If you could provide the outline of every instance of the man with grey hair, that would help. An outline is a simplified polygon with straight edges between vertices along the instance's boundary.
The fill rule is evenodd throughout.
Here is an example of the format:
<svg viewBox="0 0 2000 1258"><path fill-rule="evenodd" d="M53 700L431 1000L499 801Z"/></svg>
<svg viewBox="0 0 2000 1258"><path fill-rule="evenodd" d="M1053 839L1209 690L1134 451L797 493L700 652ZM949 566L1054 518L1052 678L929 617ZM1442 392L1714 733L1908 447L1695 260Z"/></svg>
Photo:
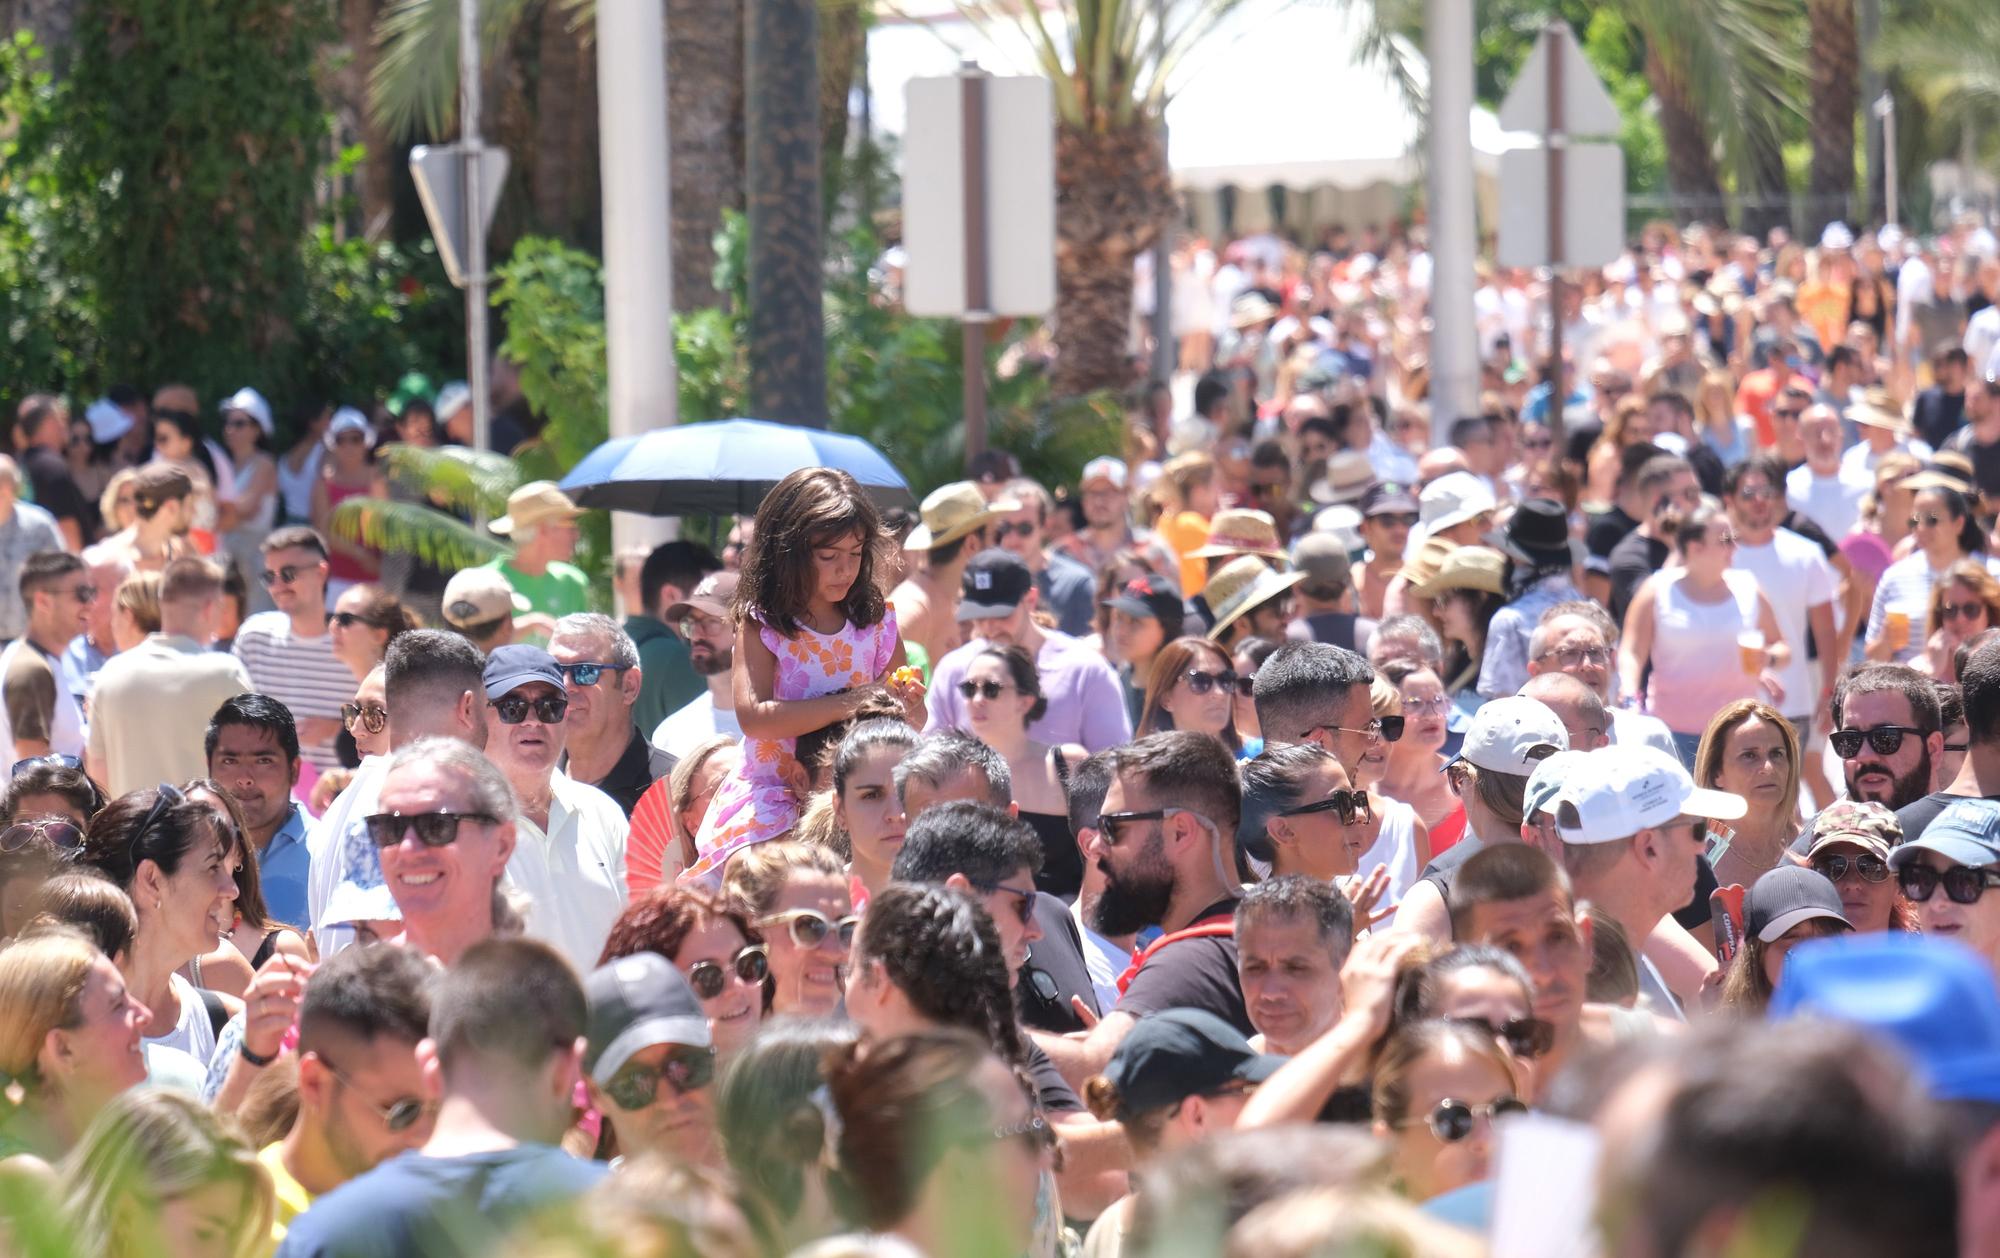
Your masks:
<svg viewBox="0 0 2000 1258"><path fill-rule="evenodd" d="M1011 773L1004 757L982 741L959 730L946 730L927 736L900 761L893 771L893 782L906 817L911 823L925 810L942 803L964 801L983 803L1015 815L1019 812L1012 798Z"/></svg>
<svg viewBox="0 0 2000 1258"><path fill-rule="evenodd" d="M481 752L455 737L426 737L409 743L391 757L374 810L361 820L361 830L379 860L381 878L401 914L407 943L449 968L471 946L493 936L509 916L501 888L517 852L517 807L507 779Z"/></svg>
<svg viewBox="0 0 2000 1258"><path fill-rule="evenodd" d="M1443 666L1443 644L1438 632L1422 617L1414 614L1401 614L1383 619L1377 627L1366 654L1372 667L1379 669L1393 659L1404 658L1419 662L1432 671L1441 674Z"/></svg>
<svg viewBox="0 0 2000 1258"><path fill-rule="evenodd" d="M1555 604L1544 613L1529 639L1527 670L1531 678L1546 672L1561 672L1577 678L1595 691L1611 717L1606 732L1612 746L1651 745L1680 759L1670 731L1659 718L1617 706L1613 692L1619 630L1601 606L1586 600Z"/></svg>
<svg viewBox="0 0 2000 1258"><path fill-rule="evenodd" d="M0 573L8 574L0 583L0 642L9 642L24 635L27 628L27 608L15 578L30 555L43 551L68 549L54 517L40 507L19 501L22 474L12 457L0 454Z"/></svg>
<svg viewBox="0 0 2000 1258"><path fill-rule="evenodd" d="M1046 488L1032 479L1018 478L1007 483L1006 494L1022 506L993 525L995 543L1019 556L1029 567L1042 604L1057 616L1057 629L1073 638L1091 635L1096 609L1095 581L1089 568L1047 544L1046 523L1056 504Z"/></svg>
<svg viewBox="0 0 2000 1258"><path fill-rule="evenodd" d="M1322 643L1289 642L1273 653L1258 671L1252 694L1266 746L1311 742L1330 752L1351 775L1363 756L1383 738L1382 724L1373 714L1369 690L1376 674L1366 659L1352 651Z"/></svg>
<svg viewBox="0 0 2000 1258"><path fill-rule="evenodd" d="M548 650L562 674L569 703L565 720L566 754L562 767L574 780L594 786L614 800L629 819L641 795L656 781L670 774L676 759L652 745L631 715L643 685L640 657L632 638L610 617L597 613L576 613L558 620Z"/></svg>

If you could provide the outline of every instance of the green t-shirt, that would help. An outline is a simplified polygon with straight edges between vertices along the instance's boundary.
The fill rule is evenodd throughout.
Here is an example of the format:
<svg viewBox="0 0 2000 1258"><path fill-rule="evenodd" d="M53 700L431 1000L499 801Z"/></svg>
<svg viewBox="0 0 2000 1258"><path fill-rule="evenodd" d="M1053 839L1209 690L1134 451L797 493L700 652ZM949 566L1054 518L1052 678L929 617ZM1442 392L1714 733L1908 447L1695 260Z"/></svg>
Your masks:
<svg viewBox="0 0 2000 1258"><path fill-rule="evenodd" d="M543 575L531 576L516 570L505 557L485 565L501 572L515 591L529 601L532 610L557 618L589 610L588 585L584 574L571 564L551 561Z"/></svg>

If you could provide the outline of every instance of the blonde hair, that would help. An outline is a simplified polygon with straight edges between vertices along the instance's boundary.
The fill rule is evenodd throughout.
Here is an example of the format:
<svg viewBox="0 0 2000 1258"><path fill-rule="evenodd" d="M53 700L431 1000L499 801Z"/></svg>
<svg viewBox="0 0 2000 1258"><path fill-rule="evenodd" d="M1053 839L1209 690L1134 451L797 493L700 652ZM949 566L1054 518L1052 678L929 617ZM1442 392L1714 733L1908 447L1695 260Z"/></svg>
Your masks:
<svg viewBox="0 0 2000 1258"><path fill-rule="evenodd" d="M1370 698L1372 711L1375 716L1398 715L1402 712L1403 700L1397 685L1378 672L1370 683Z"/></svg>
<svg viewBox="0 0 2000 1258"><path fill-rule="evenodd" d="M246 1258L268 1246L274 1205L271 1181L249 1146L198 1100L167 1090L146 1089L125 1092L105 1107L58 1169L59 1180L67 1185L64 1212L76 1252L106 1258L135 1258L154 1251L157 1210L168 1203L218 1183L234 1183L241 1187L244 1208L236 1212L237 1233L228 1249L233 1258Z"/></svg>
<svg viewBox="0 0 2000 1258"><path fill-rule="evenodd" d="M148 634L159 632L161 625L161 602L162 574L154 571L132 573L119 583L114 596L115 606L126 611L140 630Z"/></svg>
<svg viewBox="0 0 2000 1258"><path fill-rule="evenodd" d="M1170 505L1176 509L1185 509L1192 491L1201 485L1212 482L1217 472L1216 463L1210 455L1200 451L1188 451L1172 458L1163 467L1156 489L1169 489L1176 501Z"/></svg>
<svg viewBox="0 0 2000 1258"><path fill-rule="evenodd" d="M47 1083L40 1076L39 1055L50 1031L76 1028L81 1019L81 999L92 965L103 954L80 934L63 928L50 928L46 932L22 938L0 952L0 1009L7 1010L0 1026L0 1086L16 1081L31 1092Z"/></svg>
<svg viewBox="0 0 2000 1258"><path fill-rule="evenodd" d="M137 479L138 474L136 469L128 467L119 470L110 477L100 495L99 506L101 517L111 531L118 531L117 501L121 491ZM133 514L136 520L136 504Z"/></svg>
<svg viewBox="0 0 2000 1258"><path fill-rule="evenodd" d="M726 864L724 874L724 893L748 906L756 917L768 913L794 874L811 873L833 877L845 885L846 871L841 861L831 851L799 841L773 841L754 845L737 853Z"/></svg>
<svg viewBox="0 0 2000 1258"><path fill-rule="evenodd" d="M698 858L695 835L687 831L681 820L681 814L692 800L695 781L710 759L718 752L738 746L736 740L726 735L719 734L693 748L679 760L669 778L668 820L670 829L677 846L682 868L694 864Z"/></svg>
<svg viewBox="0 0 2000 1258"><path fill-rule="evenodd" d="M834 792L830 789L814 793L809 799L791 838L799 843L828 852L843 863L851 859L851 840L838 819Z"/></svg>

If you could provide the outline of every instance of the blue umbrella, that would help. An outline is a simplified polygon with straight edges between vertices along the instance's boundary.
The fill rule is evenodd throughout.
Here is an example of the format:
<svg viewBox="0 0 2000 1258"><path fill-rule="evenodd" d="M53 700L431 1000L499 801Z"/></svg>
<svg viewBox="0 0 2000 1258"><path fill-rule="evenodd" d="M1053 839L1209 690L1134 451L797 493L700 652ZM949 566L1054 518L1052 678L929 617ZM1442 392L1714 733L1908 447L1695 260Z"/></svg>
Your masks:
<svg viewBox="0 0 2000 1258"><path fill-rule="evenodd" d="M759 420L738 418L670 427L608 441L587 455L560 483L579 506L659 516L694 514L752 515L777 481L802 468L825 467L845 471L854 477L879 506L913 506L915 499L905 479L879 450L861 438L821 430Z"/></svg>

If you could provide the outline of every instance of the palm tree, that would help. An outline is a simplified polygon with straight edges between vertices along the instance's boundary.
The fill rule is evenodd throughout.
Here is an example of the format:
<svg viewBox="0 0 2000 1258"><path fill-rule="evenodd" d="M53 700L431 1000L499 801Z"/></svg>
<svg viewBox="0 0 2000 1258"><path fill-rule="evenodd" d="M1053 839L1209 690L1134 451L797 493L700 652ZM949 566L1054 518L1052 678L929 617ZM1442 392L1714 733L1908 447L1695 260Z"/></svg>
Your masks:
<svg viewBox="0 0 2000 1258"><path fill-rule="evenodd" d="M2000 152L2000 55L2000 7L1987 0L1938 0L1912 7L1905 21L1886 22L1875 52L1883 68L1892 74L1899 93L1906 91L1918 98L1938 122L1959 136L1958 150L1974 160Z"/></svg>
<svg viewBox="0 0 2000 1258"><path fill-rule="evenodd" d="M746 0L746 195L749 230L748 270L750 402L757 416L823 428L827 421L819 110L817 0Z"/></svg>
<svg viewBox="0 0 2000 1258"><path fill-rule="evenodd" d="M1855 113L1859 88L1860 58L1853 0L1808 0L1810 82L1809 113L1812 154L1805 230L1814 238L1829 221L1849 218L1854 189Z"/></svg>

